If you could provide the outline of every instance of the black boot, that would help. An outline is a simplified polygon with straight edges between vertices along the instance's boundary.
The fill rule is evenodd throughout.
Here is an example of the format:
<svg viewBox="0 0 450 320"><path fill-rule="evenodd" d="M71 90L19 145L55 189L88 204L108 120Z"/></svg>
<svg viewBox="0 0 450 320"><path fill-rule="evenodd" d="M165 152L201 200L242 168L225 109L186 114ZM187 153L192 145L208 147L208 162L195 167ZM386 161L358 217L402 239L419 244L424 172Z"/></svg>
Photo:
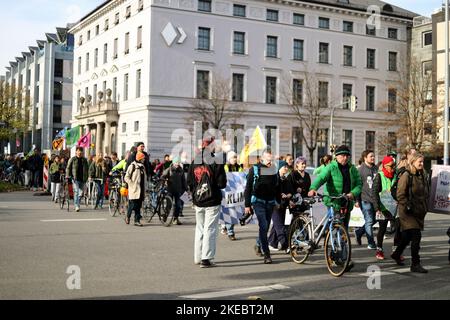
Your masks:
<svg viewBox="0 0 450 320"><path fill-rule="evenodd" d="M411 265L411 269L410 267L411 272L420 273L428 273L428 270L424 269L420 264L415 264Z"/></svg>
<svg viewBox="0 0 450 320"><path fill-rule="evenodd" d="M271 264L272 262L272 260L270 254L265 254L264 257L264 264Z"/></svg>

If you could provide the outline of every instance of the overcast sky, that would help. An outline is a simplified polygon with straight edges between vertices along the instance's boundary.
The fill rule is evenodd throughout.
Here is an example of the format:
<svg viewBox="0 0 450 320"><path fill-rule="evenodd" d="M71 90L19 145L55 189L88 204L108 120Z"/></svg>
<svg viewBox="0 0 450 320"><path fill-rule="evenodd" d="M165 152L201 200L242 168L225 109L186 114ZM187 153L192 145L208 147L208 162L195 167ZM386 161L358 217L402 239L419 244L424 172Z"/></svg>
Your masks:
<svg viewBox="0 0 450 320"><path fill-rule="evenodd" d="M45 33L54 33L57 27L65 27L67 23L77 21L84 15L102 3L105 0L0 0L0 41L1 45L0 54L0 76L5 73L4 67L9 65L9 61L15 60L15 56L21 56L21 51L28 51L28 46L36 46L36 40L45 40ZM389 3L420 14L428 16L437 8L441 6L444 0L390 0Z"/></svg>

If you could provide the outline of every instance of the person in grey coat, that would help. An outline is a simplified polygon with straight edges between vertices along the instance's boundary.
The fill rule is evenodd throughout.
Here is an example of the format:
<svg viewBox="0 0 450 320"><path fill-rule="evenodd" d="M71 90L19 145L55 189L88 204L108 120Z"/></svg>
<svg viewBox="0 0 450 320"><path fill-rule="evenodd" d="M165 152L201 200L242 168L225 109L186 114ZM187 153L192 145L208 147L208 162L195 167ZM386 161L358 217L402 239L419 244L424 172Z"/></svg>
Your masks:
<svg viewBox="0 0 450 320"><path fill-rule="evenodd" d="M168 191L173 197L175 204L175 208L173 224L176 225L183 225L179 220L179 216L182 211L184 203L180 198L185 193L187 189L187 185L185 176L180 157L176 157L172 159L172 164L168 168L163 171L162 178L167 179L168 183Z"/></svg>

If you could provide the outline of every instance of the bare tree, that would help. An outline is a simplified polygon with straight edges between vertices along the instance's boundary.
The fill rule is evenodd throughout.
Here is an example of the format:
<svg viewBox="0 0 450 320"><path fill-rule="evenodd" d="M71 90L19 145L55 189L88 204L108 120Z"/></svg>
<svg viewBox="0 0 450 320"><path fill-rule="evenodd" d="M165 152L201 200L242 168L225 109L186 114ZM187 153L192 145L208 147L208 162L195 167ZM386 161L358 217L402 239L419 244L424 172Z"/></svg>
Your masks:
<svg viewBox="0 0 450 320"><path fill-rule="evenodd" d="M232 97L239 90L233 90L230 79L225 79L217 74L213 74L211 86L205 84L197 94L197 98L191 101L190 115L187 120L191 125L195 121L201 121L204 125L203 130L205 131L209 128L215 129L223 131L232 124L235 124L237 119L243 116L245 112L245 103L240 101L242 97Z"/></svg>
<svg viewBox="0 0 450 320"><path fill-rule="evenodd" d="M23 134L29 125L30 115L29 116L30 108L30 99L28 95L25 95L22 89L11 85L4 81L0 82L0 140L8 140L16 138L16 135Z"/></svg>
<svg viewBox="0 0 450 320"><path fill-rule="evenodd" d="M289 79L283 89L283 94L290 107L292 114L299 123L299 127L303 129L302 137L307 149L308 149L310 162L312 165L314 162L314 151L317 149L323 123L329 116L330 111L328 107L328 94L324 95L321 91L319 79L312 73L305 71L301 80L297 79ZM328 83L326 83L327 90L329 93ZM321 85L325 86L325 82Z"/></svg>

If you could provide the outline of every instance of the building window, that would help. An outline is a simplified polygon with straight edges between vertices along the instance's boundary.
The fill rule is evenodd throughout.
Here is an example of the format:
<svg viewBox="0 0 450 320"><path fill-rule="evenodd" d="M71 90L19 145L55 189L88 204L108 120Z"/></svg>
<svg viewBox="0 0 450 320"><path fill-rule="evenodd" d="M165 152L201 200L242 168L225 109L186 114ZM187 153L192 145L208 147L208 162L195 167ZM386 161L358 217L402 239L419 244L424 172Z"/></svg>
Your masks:
<svg viewBox="0 0 450 320"><path fill-rule="evenodd" d="M233 7L233 15L236 16L242 17L246 17L246 6L244 5L240 5L234 4Z"/></svg>
<svg viewBox="0 0 450 320"><path fill-rule="evenodd" d="M63 88L62 83L60 82L54 82L54 86L53 99L56 100L62 100Z"/></svg>
<svg viewBox="0 0 450 320"><path fill-rule="evenodd" d="M370 69L375 69L375 49L367 49L367 68Z"/></svg>
<svg viewBox="0 0 450 320"><path fill-rule="evenodd" d="M292 101L295 106L301 106L303 102L303 80L298 79L294 79L293 82L293 90Z"/></svg>
<svg viewBox="0 0 450 320"><path fill-rule="evenodd" d="M324 157L325 155L329 154L328 139L328 129L319 129L317 141L318 152L317 153L318 158L317 159L317 163L320 163L320 159Z"/></svg>
<svg viewBox="0 0 450 320"><path fill-rule="evenodd" d="M376 27L373 25L367 25L366 23L366 35L375 36L376 36Z"/></svg>
<svg viewBox="0 0 450 320"><path fill-rule="evenodd" d="M122 133L126 133L127 125L126 123L122 123Z"/></svg>
<svg viewBox="0 0 450 320"><path fill-rule="evenodd" d="M267 36L267 48L266 57L270 57L275 58L277 57L277 39L279 38L272 36Z"/></svg>
<svg viewBox="0 0 450 320"><path fill-rule="evenodd" d="M343 84L343 109L349 109L350 107L350 98L352 95L352 91L353 87L352 84Z"/></svg>
<svg viewBox="0 0 450 320"><path fill-rule="evenodd" d="M79 38L78 44L80 47L83 43L83 35L80 35Z"/></svg>
<svg viewBox="0 0 450 320"><path fill-rule="evenodd" d="M90 60L89 62L90 58L90 54L88 53L86 53L86 71L89 71L89 65L90 63L89 64Z"/></svg>
<svg viewBox="0 0 450 320"><path fill-rule="evenodd" d="M96 105L97 99L97 84L95 84L93 88L93 104Z"/></svg>
<svg viewBox="0 0 450 320"><path fill-rule="evenodd" d="M276 136L277 126L266 126L266 137L267 145L268 145L272 146L276 144L271 142L275 142Z"/></svg>
<svg viewBox="0 0 450 320"><path fill-rule="evenodd" d="M125 36L125 55L129 54L129 43L130 33L126 33Z"/></svg>
<svg viewBox="0 0 450 320"><path fill-rule="evenodd" d="M232 84L232 101L242 102L244 97L244 74L241 74L233 73Z"/></svg>
<svg viewBox="0 0 450 320"><path fill-rule="evenodd" d="M137 49L143 48L142 47L142 26L139 26L137 32Z"/></svg>
<svg viewBox="0 0 450 320"><path fill-rule="evenodd" d="M127 6L129 7L126 7L126 16L125 14L126 19L130 18L131 16L131 6Z"/></svg>
<svg viewBox="0 0 450 320"><path fill-rule="evenodd" d="M389 143L388 147L388 151L391 152L396 152L397 150L397 136L395 132L388 132L388 143Z"/></svg>
<svg viewBox="0 0 450 320"><path fill-rule="evenodd" d="M103 88L102 86L103 90L102 91L104 95L104 98L106 96L106 92L107 88L106 90L107 85L107 81L103 81Z"/></svg>
<svg viewBox="0 0 450 320"><path fill-rule="evenodd" d="M113 59L117 59L118 57L118 38L115 38L114 40L113 55Z"/></svg>
<svg viewBox="0 0 450 320"><path fill-rule="evenodd" d="M140 68L136 73L136 98L142 97L141 96L141 75L142 73Z"/></svg>
<svg viewBox="0 0 450 320"><path fill-rule="evenodd" d="M62 105L56 104L54 105L53 106L53 123L61 123L62 121Z"/></svg>
<svg viewBox="0 0 450 320"><path fill-rule="evenodd" d="M343 21L343 31L346 32L353 32L353 22L347 21Z"/></svg>
<svg viewBox="0 0 450 320"><path fill-rule="evenodd" d="M351 46L344 46L344 63L343 61L344 66L352 66L353 64L353 47Z"/></svg>
<svg viewBox="0 0 450 320"><path fill-rule="evenodd" d="M79 111L80 105L81 94L81 90L78 90L77 93L77 112Z"/></svg>
<svg viewBox="0 0 450 320"><path fill-rule="evenodd" d="M105 22L104 31L107 31L109 28L109 19L106 19Z"/></svg>
<svg viewBox="0 0 450 320"><path fill-rule="evenodd" d="M319 17L319 28L325 29L329 29L329 25L330 19L328 18Z"/></svg>
<svg viewBox="0 0 450 320"><path fill-rule="evenodd" d="M114 77L113 80L113 91L112 89L113 102L117 102L117 77Z"/></svg>
<svg viewBox="0 0 450 320"><path fill-rule="evenodd" d="M373 86L366 86L366 110L369 111L375 111L375 87Z"/></svg>
<svg viewBox="0 0 450 320"><path fill-rule="evenodd" d="M98 55L99 51L97 47L94 52L94 68L97 68L98 66Z"/></svg>
<svg viewBox="0 0 450 320"><path fill-rule="evenodd" d="M138 12L142 11L144 6L143 1L144 0L139 0L138 3Z"/></svg>
<svg viewBox="0 0 450 320"><path fill-rule="evenodd" d="M211 0L198 0L198 11L209 12L211 12Z"/></svg>
<svg viewBox="0 0 450 320"><path fill-rule="evenodd" d="M266 19L267 21L271 21L278 22L278 10L267 9L266 14Z"/></svg>
<svg viewBox="0 0 450 320"><path fill-rule="evenodd" d="M422 67L423 75L424 77L428 77L431 76L432 70L432 65L433 67L432 61L426 61L422 63Z"/></svg>
<svg viewBox="0 0 450 320"><path fill-rule="evenodd" d="M395 113L396 111L397 97L397 93L396 89L389 89L388 92L388 112Z"/></svg>
<svg viewBox="0 0 450 320"><path fill-rule="evenodd" d="M91 32L89 29L87 32L87 41L89 41L91 37Z"/></svg>
<svg viewBox="0 0 450 320"><path fill-rule="evenodd" d="M63 77L63 60L61 59L55 59L55 63L54 74L55 77ZM27 70L27 85L30 85L30 74L31 74L30 70Z"/></svg>
<svg viewBox="0 0 450 320"><path fill-rule="evenodd" d="M293 24L298 25L304 25L304 18L305 18L304 14L302 14L294 13L293 16Z"/></svg>
<svg viewBox="0 0 450 320"><path fill-rule="evenodd" d="M318 99L319 107L322 108L327 108L328 106L328 82L319 81L318 94L319 94Z"/></svg>
<svg viewBox="0 0 450 320"><path fill-rule="evenodd" d="M104 50L103 54L104 52L103 59L103 64L106 64L108 61L108 45L106 42L104 45Z"/></svg>
<svg viewBox="0 0 450 320"><path fill-rule="evenodd" d="M374 131L366 131L366 150L375 150L375 136L376 132Z"/></svg>
<svg viewBox="0 0 450 320"><path fill-rule="evenodd" d="M209 71L198 70L197 73L197 98L200 99L208 99L209 97Z"/></svg>
<svg viewBox="0 0 450 320"><path fill-rule="evenodd" d="M304 48L304 40L294 39L293 50L293 59L296 60L303 61L304 57L303 58Z"/></svg>
<svg viewBox="0 0 450 320"><path fill-rule="evenodd" d="M78 57L78 75L82 74L81 73L82 67L82 58L80 57ZM37 81L39 78L40 77L37 77Z"/></svg>
<svg viewBox="0 0 450 320"><path fill-rule="evenodd" d="M277 94L276 90L276 86L277 78L275 77L266 77L266 103L269 104L276 104L276 94Z"/></svg>
<svg viewBox="0 0 450 320"><path fill-rule="evenodd" d="M121 14L117 13L115 15L115 23L114 21L115 25L119 24L120 20L120 15Z"/></svg>
<svg viewBox="0 0 450 320"><path fill-rule="evenodd" d="M319 63L326 63L326 65L329 61L329 44L327 43L321 43L323 42L319 43Z"/></svg>
<svg viewBox="0 0 450 320"><path fill-rule="evenodd" d="M302 128L297 127L293 127L292 130L292 153L295 159L303 155L303 144L302 146L303 140L303 132Z"/></svg>
<svg viewBox="0 0 450 320"><path fill-rule="evenodd" d="M99 26L100 25L96 25L96 29L95 27L96 32L96 36L100 35L99 34L99 29L100 31Z"/></svg>
<svg viewBox="0 0 450 320"><path fill-rule="evenodd" d="M398 30L394 28L388 28L388 38L391 39L398 39Z"/></svg>
<svg viewBox="0 0 450 320"><path fill-rule="evenodd" d="M397 53L395 52L389 52L389 71L397 71Z"/></svg>
<svg viewBox="0 0 450 320"><path fill-rule="evenodd" d="M245 33L243 32L234 32L233 47L233 53L236 54L245 54Z"/></svg>
<svg viewBox="0 0 450 320"><path fill-rule="evenodd" d="M205 50L209 51L210 49L210 28L199 27L198 38L198 49L201 50Z"/></svg>
<svg viewBox="0 0 450 320"><path fill-rule="evenodd" d="M139 121L135 121L134 124L134 132L138 132L139 130Z"/></svg>
<svg viewBox="0 0 450 320"><path fill-rule="evenodd" d="M432 32L424 32L423 35L423 47L425 46L432 45Z"/></svg>
<svg viewBox="0 0 450 320"><path fill-rule="evenodd" d="M129 74L125 74L124 77L124 101L127 101L128 99L128 95L129 79Z"/></svg>
<svg viewBox="0 0 450 320"><path fill-rule="evenodd" d="M352 130L343 130L343 137L342 144L348 147L352 153Z"/></svg>

